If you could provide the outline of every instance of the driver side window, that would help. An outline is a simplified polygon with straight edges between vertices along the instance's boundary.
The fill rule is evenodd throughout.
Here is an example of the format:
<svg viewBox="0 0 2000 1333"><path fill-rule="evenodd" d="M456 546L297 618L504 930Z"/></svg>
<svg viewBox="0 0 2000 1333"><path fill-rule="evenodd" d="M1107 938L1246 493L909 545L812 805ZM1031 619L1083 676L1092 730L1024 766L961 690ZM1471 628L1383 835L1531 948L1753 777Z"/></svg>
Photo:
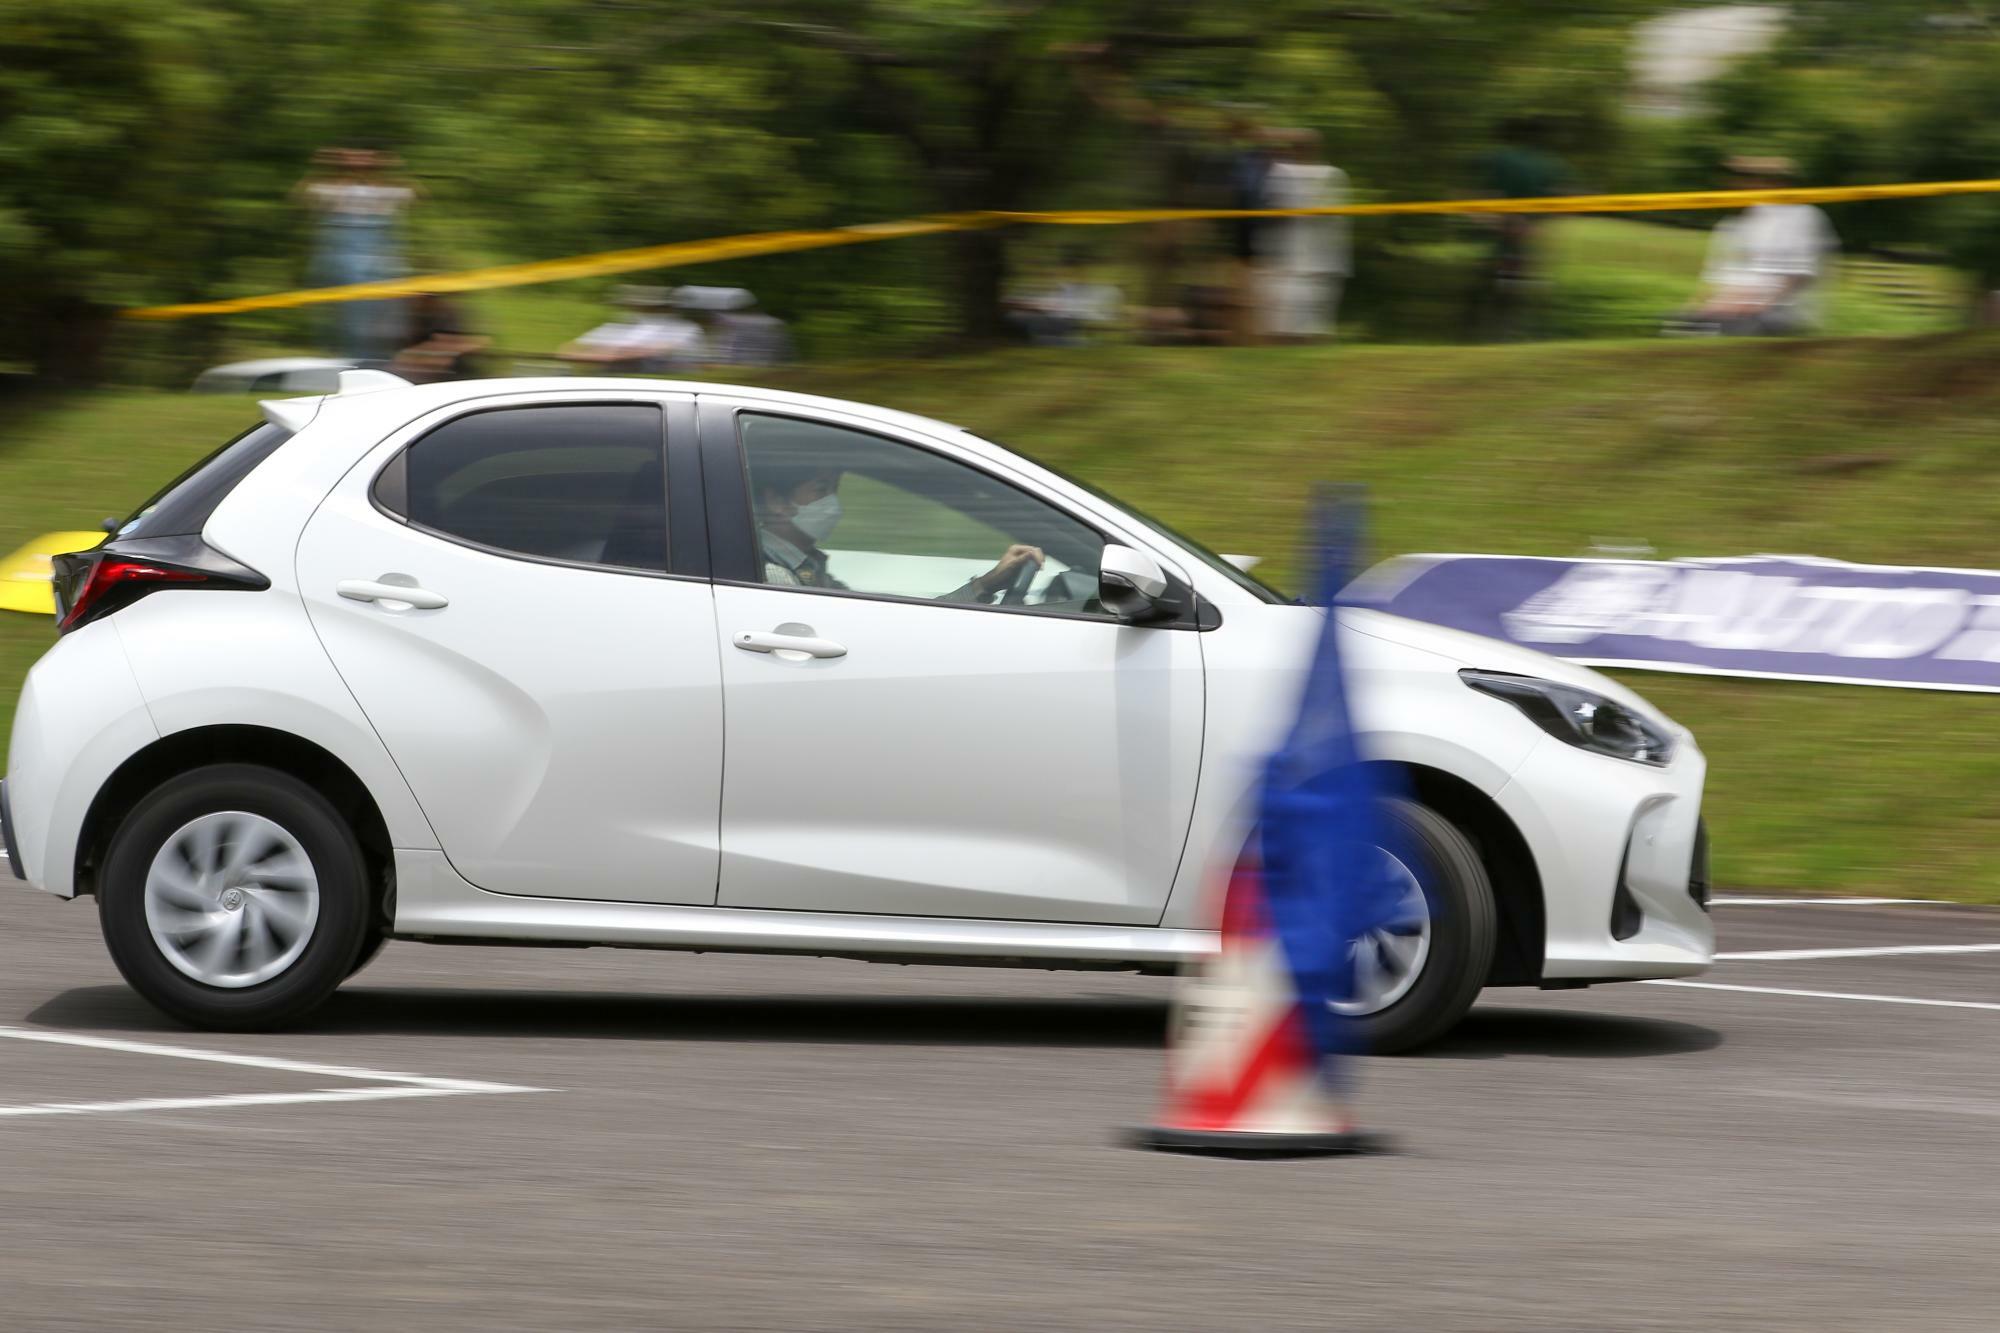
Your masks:
<svg viewBox="0 0 2000 1333"><path fill-rule="evenodd" d="M930 451L867 433L794 418L745 413L739 419L763 582L775 585L1060 613L1109 616L1097 601L1098 571L1104 540L1094 529L1003 481Z"/></svg>

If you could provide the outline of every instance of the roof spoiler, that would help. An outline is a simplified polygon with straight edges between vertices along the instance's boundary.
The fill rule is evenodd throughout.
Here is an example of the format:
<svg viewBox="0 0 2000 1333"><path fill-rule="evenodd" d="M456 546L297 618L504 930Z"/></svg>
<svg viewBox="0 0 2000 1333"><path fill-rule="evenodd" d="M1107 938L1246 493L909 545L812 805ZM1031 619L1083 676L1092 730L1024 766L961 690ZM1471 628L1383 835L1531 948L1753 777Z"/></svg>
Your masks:
<svg viewBox="0 0 2000 1333"><path fill-rule="evenodd" d="M337 396L346 397L389 389L411 387L410 382L388 371L372 369L352 369L339 372Z"/></svg>
<svg viewBox="0 0 2000 1333"><path fill-rule="evenodd" d="M264 400L259 403L260 410L267 421L293 433L302 430L313 421L328 396L348 397L389 389L411 387L409 382L387 371L368 369L351 369L339 372L337 394L281 400Z"/></svg>

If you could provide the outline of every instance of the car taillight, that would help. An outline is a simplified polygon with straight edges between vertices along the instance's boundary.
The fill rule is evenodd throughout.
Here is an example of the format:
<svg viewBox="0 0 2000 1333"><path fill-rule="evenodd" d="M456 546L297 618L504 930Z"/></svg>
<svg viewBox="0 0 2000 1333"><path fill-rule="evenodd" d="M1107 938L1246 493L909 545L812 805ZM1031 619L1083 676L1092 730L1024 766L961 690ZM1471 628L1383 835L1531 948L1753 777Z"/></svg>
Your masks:
<svg viewBox="0 0 2000 1333"><path fill-rule="evenodd" d="M263 590L270 584L261 574L205 544L197 535L108 543L92 550L53 557L53 577L58 633L66 633L127 606L149 593L168 588L211 588L223 590Z"/></svg>

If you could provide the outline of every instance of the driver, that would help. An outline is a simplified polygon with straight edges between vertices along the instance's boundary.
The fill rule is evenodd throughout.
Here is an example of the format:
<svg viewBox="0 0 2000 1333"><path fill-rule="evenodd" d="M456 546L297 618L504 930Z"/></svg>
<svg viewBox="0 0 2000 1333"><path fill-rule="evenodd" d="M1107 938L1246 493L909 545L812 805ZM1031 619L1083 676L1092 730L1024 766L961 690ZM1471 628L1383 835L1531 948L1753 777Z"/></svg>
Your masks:
<svg viewBox="0 0 2000 1333"><path fill-rule="evenodd" d="M847 586L830 573L827 554L821 546L843 517L838 491L842 473L834 467L772 459L753 466L756 511L766 584L845 590ZM1044 564L1045 554L1038 546L1011 543L991 569L936 600L986 603Z"/></svg>

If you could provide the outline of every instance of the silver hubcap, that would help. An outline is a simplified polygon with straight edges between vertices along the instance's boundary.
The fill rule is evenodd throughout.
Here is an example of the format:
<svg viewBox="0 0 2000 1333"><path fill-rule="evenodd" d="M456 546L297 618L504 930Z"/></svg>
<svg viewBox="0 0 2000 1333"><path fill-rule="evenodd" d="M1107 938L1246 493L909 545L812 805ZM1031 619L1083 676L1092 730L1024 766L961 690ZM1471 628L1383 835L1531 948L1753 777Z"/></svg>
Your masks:
<svg viewBox="0 0 2000 1333"><path fill-rule="evenodd" d="M233 989L256 985L282 973L296 961L310 942L319 914L319 889L312 863L299 841L279 824L262 816L238 810L206 814L183 826L163 843L148 871L143 895L147 922L156 945L175 969L206 985Z"/></svg>
<svg viewBox="0 0 2000 1333"><path fill-rule="evenodd" d="M1334 1004L1334 1009L1345 1016L1358 1017L1380 1012L1407 995L1423 972L1431 943L1432 920L1427 901L1417 878L1400 859L1384 851L1400 890L1395 911L1387 924L1356 939L1349 948L1354 967L1355 999Z"/></svg>

